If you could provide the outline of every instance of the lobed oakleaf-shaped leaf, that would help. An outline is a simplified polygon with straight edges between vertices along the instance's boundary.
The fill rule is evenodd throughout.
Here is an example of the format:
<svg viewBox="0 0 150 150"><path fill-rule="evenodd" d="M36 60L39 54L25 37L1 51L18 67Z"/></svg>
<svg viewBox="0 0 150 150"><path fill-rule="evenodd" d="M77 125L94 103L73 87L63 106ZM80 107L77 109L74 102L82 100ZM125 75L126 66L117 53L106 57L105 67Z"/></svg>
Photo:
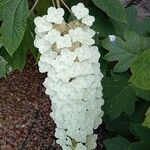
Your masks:
<svg viewBox="0 0 150 150"><path fill-rule="evenodd" d="M150 90L150 49L149 49L145 51L139 56L138 56L134 63L132 64L131 69L132 75L130 79L130 82L136 87L140 89L146 90Z"/></svg>
<svg viewBox="0 0 150 150"><path fill-rule="evenodd" d="M1 28L1 32L0 32L2 37L2 41L1 41L8 52L11 56L12 56L15 51L19 46L23 38L26 27L26 23L29 13L28 7L28 3L27 0L0 0L0 11L1 15L0 16L0 20L4 20L3 21Z"/></svg>
<svg viewBox="0 0 150 150"><path fill-rule="evenodd" d="M120 136L119 136L116 138L108 139L104 141L105 147L106 145L107 150L126 150L127 147L130 143L128 140Z"/></svg>
<svg viewBox="0 0 150 150"><path fill-rule="evenodd" d="M143 52L149 45L147 41L147 38L142 38L137 34L134 32L130 31L126 31L124 34L125 41L118 37L117 37L115 42L112 42L108 39L103 40L103 47L108 50L109 50L109 53L105 55L105 57L104 58L109 61L118 61L114 68L114 72L124 72L128 70L129 67L130 69L131 64L136 60L137 56Z"/></svg>
<svg viewBox="0 0 150 150"><path fill-rule="evenodd" d="M5 76L6 72L6 68L7 62L1 55L0 57L0 77L1 77Z"/></svg>
<svg viewBox="0 0 150 150"><path fill-rule="evenodd" d="M128 81L129 77L128 74L115 74L111 76L113 77L105 77L102 82L103 88L104 98L105 102L104 109L105 114L109 115L110 117L110 118L114 119L118 117L123 112L124 112L130 115L133 113L135 107L136 95L134 91L130 85Z"/></svg>
<svg viewBox="0 0 150 150"><path fill-rule="evenodd" d="M126 20L126 15L125 10L121 2L119 1L121 0L92 0L96 6L100 8L102 10L106 12L107 14L108 15L116 20L120 22L126 22L124 23L128 22Z"/></svg>
<svg viewBox="0 0 150 150"><path fill-rule="evenodd" d="M145 127L150 128L150 107L149 107L146 113L146 116L145 120L142 125Z"/></svg>

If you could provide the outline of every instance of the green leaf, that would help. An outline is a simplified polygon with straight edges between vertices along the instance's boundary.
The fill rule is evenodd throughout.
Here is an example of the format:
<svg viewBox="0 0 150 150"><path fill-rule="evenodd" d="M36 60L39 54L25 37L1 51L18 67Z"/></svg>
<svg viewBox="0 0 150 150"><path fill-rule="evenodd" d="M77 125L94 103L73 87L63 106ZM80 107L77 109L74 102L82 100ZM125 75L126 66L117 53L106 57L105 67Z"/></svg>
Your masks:
<svg viewBox="0 0 150 150"><path fill-rule="evenodd" d="M33 38L31 34L31 30L30 29L28 25L25 33L24 38L21 44L17 50L15 52L12 57L10 64L12 65L13 69L15 69L22 70L24 67L26 63L26 54L28 49L33 48Z"/></svg>
<svg viewBox="0 0 150 150"><path fill-rule="evenodd" d="M9 65L14 69L22 70L24 67L26 63L26 54L28 49L29 49L33 52L35 52L34 54L36 55L38 52L38 50L34 48L33 44L34 38L30 29L29 25L27 25L26 31L22 42L19 47L15 52L12 57L9 54L3 46L0 51L0 55L8 62L8 66Z"/></svg>
<svg viewBox="0 0 150 150"><path fill-rule="evenodd" d="M8 2L9 3L10 0L0 0L0 21L3 20L4 16L5 18L4 14L5 4L6 6Z"/></svg>
<svg viewBox="0 0 150 150"><path fill-rule="evenodd" d="M79 0L67 0L67 3L71 4L70 5L70 6L77 5L79 2Z"/></svg>
<svg viewBox="0 0 150 150"><path fill-rule="evenodd" d="M126 139L120 136L119 136L116 138L108 139L104 141L105 145L107 149L108 150L149 150L150 146L150 141L149 143L150 135L150 129L142 127L138 124L133 127L134 132L136 135L136 142L131 143Z"/></svg>
<svg viewBox="0 0 150 150"><path fill-rule="evenodd" d="M142 20L138 20L137 17L137 11L136 6L132 6L128 8L127 7L126 11L128 23L128 29L138 33L139 34L141 34L147 32L150 28L150 18L148 18L148 17Z"/></svg>
<svg viewBox="0 0 150 150"><path fill-rule="evenodd" d="M103 88L104 98L105 102L104 109L105 114L109 115L110 117L110 118L114 119L118 117L122 112L124 112L130 115L133 113L135 107L136 95L134 91L128 82L129 77L128 74L113 74L112 77L105 77L102 82Z"/></svg>
<svg viewBox="0 0 150 150"><path fill-rule="evenodd" d="M1 56L0 57L0 77L1 77L5 76L6 72L6 67L7 63L5 59Z"/></svg>
<svg viewBox="0 0 150 150"><path fill-rule="evenodd" d="M116 135L126 136L124 137L129 137L131 133L130 132L129 127L130 129L130 120L127 116L127 115L123 113L116 119L112 120L107 116L105 115L103 118L103 120L106 126L106 129L112 132L114 132L118 134Z"/></svg>
<svg viewBox="0 0 150 150"><path fill-rule="evenodd" d="M31 51L32 52L35 59L36 60L38 56L39 51L38 51L36 47L35 49L34 43L35 33L34 28L35 30L35 25L33 21L33 18L30 16L29 20L28 18L27 30L29 30L30 34L30 39L29 37L30 40L28 46L30 47L28 47Z"/></svg>
<svg viewBox="0 0 150 150"><path fill-rule="evenodd" d="M101 71L103 74L105 76L107 72L108 62L102 58L101 57L99 61L101 65L100 67Z"/></svg>
<svg viewBox="0 0 150 150"><path fill-rule="evenodd" d="M11 61L11 65L15 71L16 68L17 69L21 71L24 67L26 63L26 56L27 48L24 44L26 43L21 43L21 44L17 50L15 52L12 57Z"/></svg>
<svg viewBox="0 0 150 150"><path fill-rule="evenodd" d="M137 142L130 143L128 140L120 136L119 136L116 138L108 139L104 141L105 145L107 149L108 150L149 150L150 146L150 141L149 143L150 135L150 129L141 127L140 125L135 125L134 128L135 134L137 135L138 139L136 139Z"/></svg>
<svg viewBox="0 0 150 150"><path fill-rule="evenodd" d="M96 32L98 32L100 37L106 37L111 34L113 34L114 30L113 25L110 20L108 16L102 11L98 9L99 8L93 6L93 7L88 9L90 9L90 14L94 16L95 17L95 21L92 27ZM94 7L94 9L92 8Z"/></svg>
<svg viewBox="0 0 150 150"><path fill-rule="evenodd" d="M150 104L148 101L138 100L140 101L136 101L136 103L135 107L136 105L134 113L130 116L128 116L131 121L131 124L135 125L136 124L140 124L144 121L145 117L145 113L147 110Z"/></svg>
<svg viewBox="0 0 150 150"><path fill-rule="evenodd" d="M126 22L124 23L128 22L126 20L126 16L124 8L121 2L119 1L121 0L92 0L96 6L100 8L100 9L104 11L111 17L120 22Z"/></svg>
<svg viewBox="0 0 150 150"><path fill-rule="evenodd" d="M8 53L4 47L1 47L0 52L0 56L2 56L8 63L11 59L11 57Z"/></svg>
<svg viewBox="0 0 150 150"><path fill-rule="evenodd" d="M149 143L150 135L150 129L142 127L139 125L135 125L134 128L135 134L140 138L136 140L138 141L136 142L134 142L130 144L126 150L149 150L150 148L150 141Z"/></svg>
<svg viewBox="0 0 150 150"><path fill-rule="evenodd" d="M50 0L39 0L38 4L37 4L36 8L38 15L42 15L41 16L46 14L47 13L47 9L51 6L52 6L52 1Z"/></svg>
<svg viewBox="0 0 150 150"><path fill-rule="evenodd" d="M28 2L25 0L11 0L3 1L5 0L0 0L0 12L2 12L3 16L3 21L1 29L2 42L4 46L10 55L12 55L19 46L23 38L26 27L26 23L29 13L28 6Z"/></svg>
<svg viewBox="0 0 150 150"><path fill-rule="evenodd" d="M116 31L117 36L118 35L122 35L124 32L124 31L128 29L129 30L136 32L137 34L141 34L140 35L145 33L149 31L150 27L150 18L148 17L142 20L138 20L137 17L137 11L136 6L131 6L125 9L127 18L127 24L118 22L115 20L110 18L111 21Z"/></svg>
<svg viewBox="0 0 150 150"><path fill-rule="evenodd" d="M0 43L0 48L4 45Z"/></svg>
<svg viewBox="0 0 150 150"><path fill-rule="evenodd" d="M104 40L103 43L103 47L108 50L110 51L105 57L106 60L111 61L118 61L114 68L114 72L123 72L128 70L129 67L130 69L131 64L135 61L138 55L142 53L145 49L146 48L148 47L147 42L144 41L148 40L144 38L140 38L139 35L131 31L126 31L124 34L125 41L118 37L117 37L115 42L112 42L108 39Z"/></svg>
<svg viewBox="0 0 150 150"><path fill-rule="evenodd" d="M116 138L108 139L104 141L105 147L106 145L107 150L126 150L127 146L131 143L129 141L124 138L120 136L119 136Z"/></svg>
<svg viewBox="0 0 150 150"><path fill-rule="evenodd" d="M130 79L130 81L135 87L145 90L150 90L150 49L149 49L145 51L144 50L143 54L140 55L132 65L131 68L132 75Z"/></svg>
<svg viewBox="0 0 150 150"><path fill-rule="evenodd" d="M150 107L149 107L146 113L146 116L145 120L142 125L145 127L150 128Z"/></svg>
<svg viewBox="0 0 150 150"><path fill-rule="evenodd" d="M134 89L136 93L137 96L143 98L145 100L146 100L150 101L150 90L144 90L137 88L134 87Z"/></svg>
<svg viewBox="0 0 150 150"><path fill-rule="evenodd" d="M142 125L145 127L150 128L150 106L146 113L146 117L145 120Z"/></svg>

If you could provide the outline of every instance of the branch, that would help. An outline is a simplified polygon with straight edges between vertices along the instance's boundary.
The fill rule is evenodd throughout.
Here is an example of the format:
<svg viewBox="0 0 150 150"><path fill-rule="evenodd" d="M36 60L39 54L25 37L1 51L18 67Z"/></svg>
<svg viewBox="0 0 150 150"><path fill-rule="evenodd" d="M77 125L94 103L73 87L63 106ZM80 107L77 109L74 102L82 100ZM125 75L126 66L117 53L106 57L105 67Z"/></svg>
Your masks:
<svg viewBox="0 0 150 150"><path fill-rule="evenodd" d="M40 0L36 0L33 6L30 11L30 15L38 3L39 1Z"/></svg>

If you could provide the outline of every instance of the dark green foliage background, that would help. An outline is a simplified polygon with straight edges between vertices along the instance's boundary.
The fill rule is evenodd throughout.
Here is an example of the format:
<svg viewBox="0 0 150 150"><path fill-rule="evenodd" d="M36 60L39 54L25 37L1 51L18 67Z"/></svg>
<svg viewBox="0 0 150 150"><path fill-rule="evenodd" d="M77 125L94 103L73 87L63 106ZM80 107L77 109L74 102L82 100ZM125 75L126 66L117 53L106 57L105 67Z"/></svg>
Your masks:
<svg viewBox="0 0 150 150"><path fill-rule="evenodd" d="M145 114L150 105L150 18L147 17L142 20L137 20L137 13L136 6L130 6L126 8L122 5L121 0L82 0L86 6L90 9L90 14L95 16L96 20L93 28L97 33L95 37L96 43L102 56L100 60L101 65L101 69L104 75L102 83L105 102L103 109L105 113L104 122L107 132L108 137L104 142L106 150L150 150L150 129L147 127L143 127L142 124L145 119ZM32 13L30 11L35 1L25 0L0 0L0 77L3 77L7 75L8 69L11 66L13 70L17 69L21 71L24 67L26 63L26 55L29 49L33 54L35 60L38 60L38 50L34 48L33 44L34 38L34 29L35 27L33 21L36 16L40 16L46 13L48 7L52 6L52 2L49 0L40 0ZM69 7L81 1L81 0L65 0ZM116 35L116 42L110 42L108 35L112 35ZM70 14L66 9L67 13L65 17L69 20Z"/></svg>

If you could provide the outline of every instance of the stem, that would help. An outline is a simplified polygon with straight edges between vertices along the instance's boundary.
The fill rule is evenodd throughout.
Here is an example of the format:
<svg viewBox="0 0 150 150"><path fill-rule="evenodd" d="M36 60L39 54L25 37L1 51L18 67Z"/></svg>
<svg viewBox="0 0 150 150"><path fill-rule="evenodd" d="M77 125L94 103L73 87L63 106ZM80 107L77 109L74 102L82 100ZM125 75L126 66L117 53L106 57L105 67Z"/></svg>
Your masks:
<svg viewBox="0 0 150 150"><path fill-rule="evenodd" d="M55 8L56 8L56 6L54 0L52 0L52 3Z"/></svg>
<svg viewBox="0 0 150 150"><path fill-rule="evenodd" d="M40 0L36 0L33 6L30 11L30 15L38 3L39 1Z"/></svg>
<svg viewBox="0 0 150 150"><path fill-rule="evenodd" d="M59 9L60 6L60 1L58 0L56 0L56 4Z"/></svg>
<svg viewBox="0 0 150 150"><path fill-rule="evenodd" d="M67 5L64 0L60 0L65 7L67 8L70 13L72 13L70 9Z"/></svg>

